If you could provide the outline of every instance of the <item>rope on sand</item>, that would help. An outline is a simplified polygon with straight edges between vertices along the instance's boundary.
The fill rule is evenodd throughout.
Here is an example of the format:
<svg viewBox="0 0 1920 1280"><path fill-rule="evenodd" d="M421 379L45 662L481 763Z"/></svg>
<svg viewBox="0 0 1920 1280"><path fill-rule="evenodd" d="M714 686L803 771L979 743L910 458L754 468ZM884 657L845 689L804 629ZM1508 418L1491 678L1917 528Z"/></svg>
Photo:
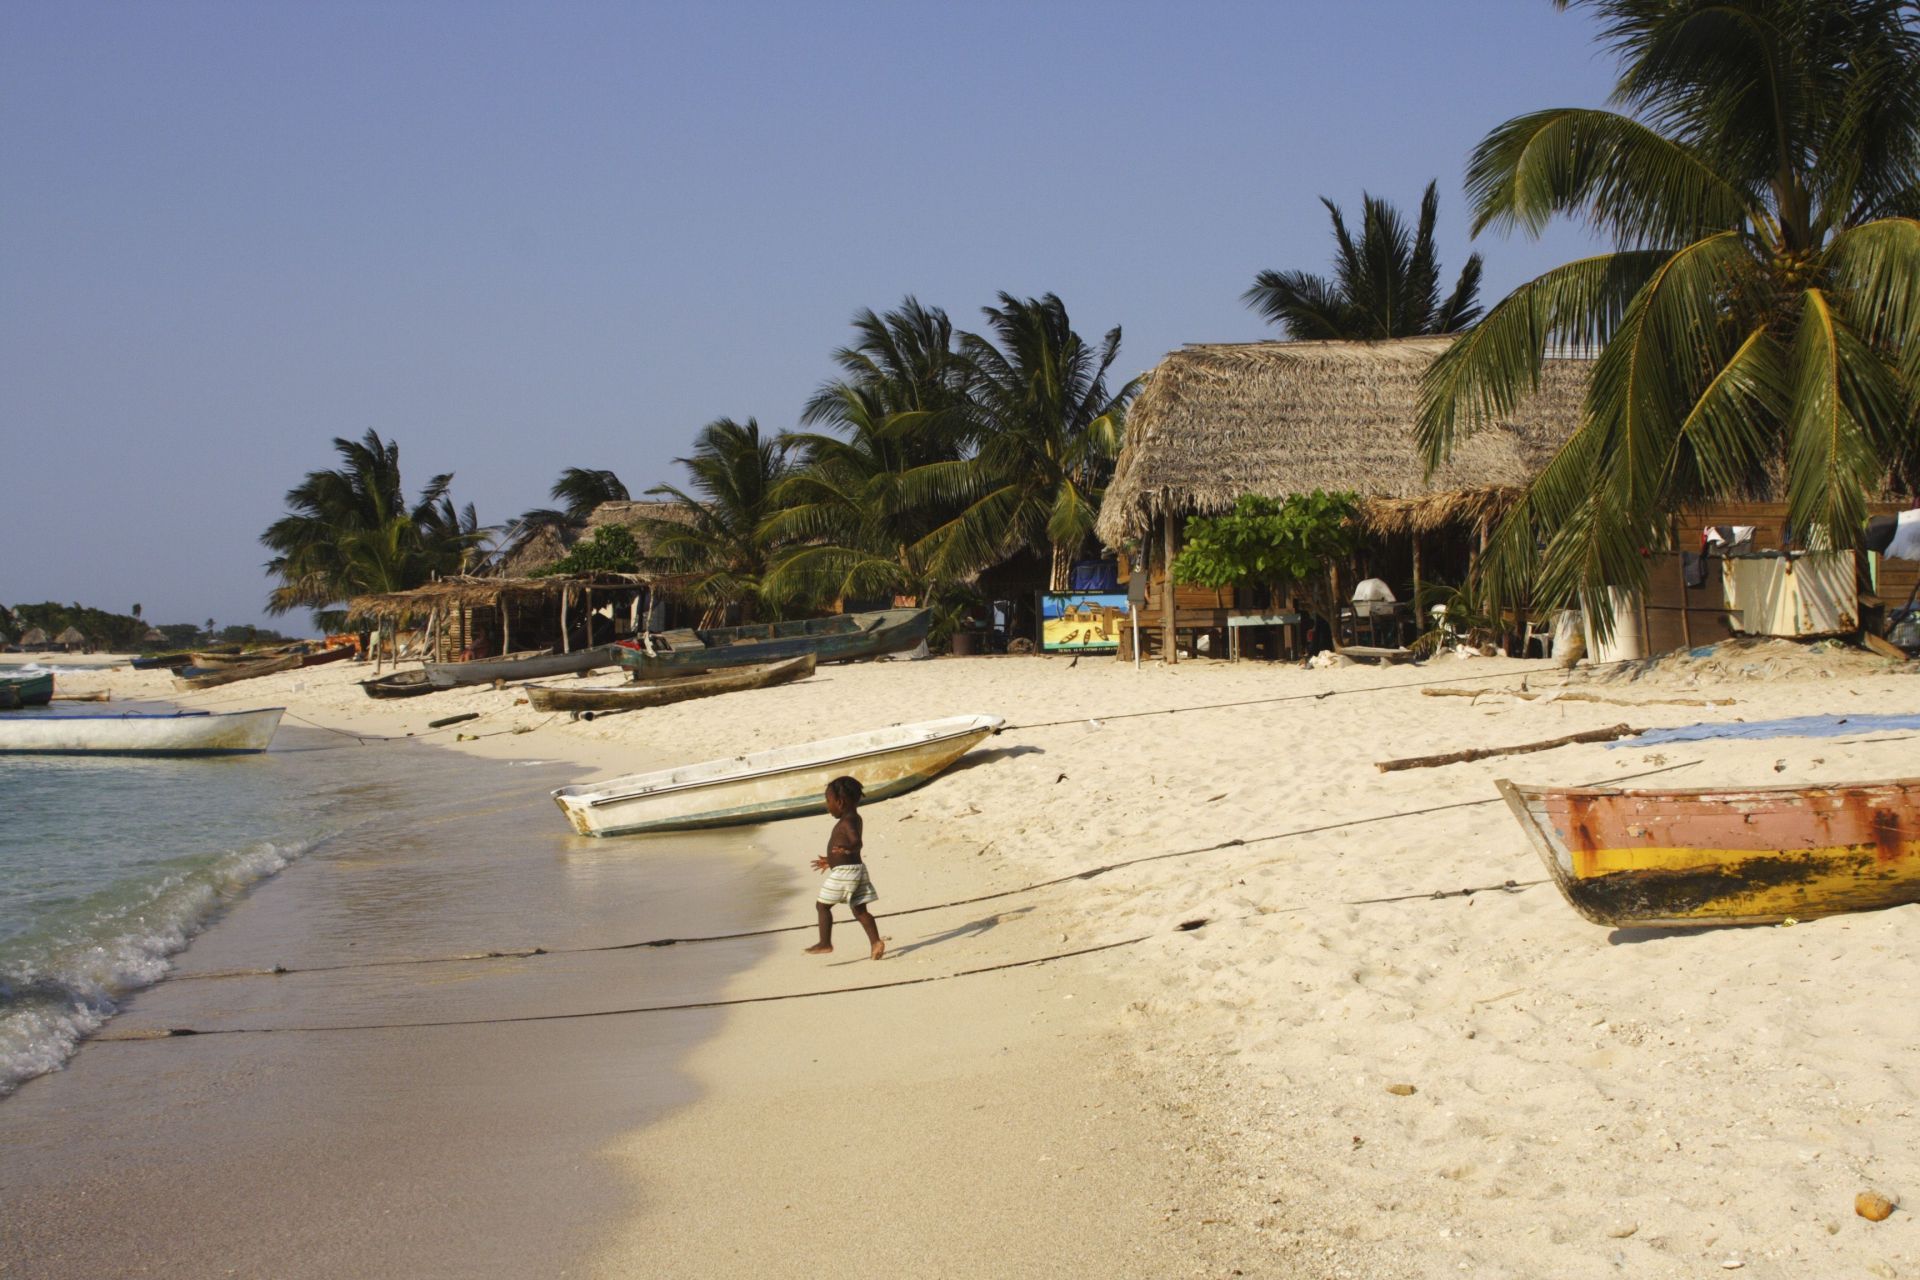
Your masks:
<svg viewBox="0 0 1920 1280"><path fill-rule="evenodd" d="M700 1010L782 1002L927 984L1034 966L1138 944L1155 935L1142 935L1093 946L955 972L818 990L564 1013L410 1022L271 1027L190 1028L181 1027L108 1034L94 1037L95 1041L130 1042L196 1036L257 1035L290 1032L368 1031L458 1027L581 1020L654 1013ZM1190 921L1174 931L1190 931L1200 925Z"/></svg>
<svg viewBox="0 0 1920 1280"><path fill-rule="evenodd" d="M663 938L579 947L499 949L443 956L411 957L298 967L275 965L269 968L224 970L175 974L170 982L275 976L562 955L613 952L760 938L813 930L817 925L810 923L723 934ZM1142 856L1090 868L1019 887L877 915L876 919L885 920L1015 897L1149 863L1437 813L1504 802L1495 796L1352 819L1250 837L1237 837L1209 845ZM1416 900L1437 900L1492 890L1514 891L1549 882L1543 879L1523 882L1507 881L1500 885L1412 893L1392 897L1339 902L1331 905L1358 906ZM1690 767L1699 761L1687 761L1584 785L1634 780Z"/></svg>

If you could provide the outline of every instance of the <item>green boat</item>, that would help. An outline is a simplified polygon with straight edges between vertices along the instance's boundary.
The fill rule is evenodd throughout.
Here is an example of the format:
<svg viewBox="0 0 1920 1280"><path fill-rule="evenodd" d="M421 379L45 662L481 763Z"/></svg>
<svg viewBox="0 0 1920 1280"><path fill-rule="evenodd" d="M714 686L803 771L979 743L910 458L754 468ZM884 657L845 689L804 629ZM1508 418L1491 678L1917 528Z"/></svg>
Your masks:
<svg viewBox="0 0 1920 1280"><path fill-rule="evenodd" d="M16 676L0 674L0 709L47 705L51 700L54 689L54 677L50 671L36 674Z"/></svg>
<svg viewBox="0 0 1920 1280"><path fill-rule="evenodd" d="M721 628L650 633L636 641L624 641L616 646L618 663L644 681L812 655L820 664L870 658L913 649L926 639L931 624L930 610L919 608L836 615L822 618Z"/></svg>

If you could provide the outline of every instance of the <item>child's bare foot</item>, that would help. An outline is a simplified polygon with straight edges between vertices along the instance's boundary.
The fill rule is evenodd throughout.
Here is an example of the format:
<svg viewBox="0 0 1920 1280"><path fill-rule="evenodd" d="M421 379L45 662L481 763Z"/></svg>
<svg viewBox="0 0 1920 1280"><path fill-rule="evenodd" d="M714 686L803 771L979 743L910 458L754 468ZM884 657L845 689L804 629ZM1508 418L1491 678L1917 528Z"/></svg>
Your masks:
<svg viewBox="0 0 1920 1280"><path fill-rule="evenodd" d="M884 941L876 939L871 943L870 958L877 961L884 955L886 948Z"/></svg>
<svg viewBox="0 0 1920 1280"><path fill-rule="evenodd" d="M830 944L822 944L818 943L805 949L804 954L814 955L831 953L833 949Z"/></svg>

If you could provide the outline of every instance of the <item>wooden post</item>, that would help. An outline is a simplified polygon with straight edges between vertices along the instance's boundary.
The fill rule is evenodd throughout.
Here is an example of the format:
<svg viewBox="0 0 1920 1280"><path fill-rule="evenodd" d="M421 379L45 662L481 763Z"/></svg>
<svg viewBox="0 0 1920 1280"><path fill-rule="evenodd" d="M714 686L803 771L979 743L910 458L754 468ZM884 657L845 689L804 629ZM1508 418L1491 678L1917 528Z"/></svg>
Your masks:
<svg viewBox="0 0 1920 1280"><path fill-rule="evenodd" d="M1424 633L1427 621L1421 602L1422 594L1420 539L1417 531L1410 530L1412 569L1413 608L1416 633Z"/></svg>
<svg viewBox="0 0 1920 1280"><path fill-rule="evenodd" d="M501 657L505 656L511 652L510 639L510 622L506 599L503 594L497 607L500 616L502 633L502 648Z"/></svg>
<svg viewBox="0 0 1920 1280"><path fill-rule="evenodd" d="M1169 665L1177 664L1175 617L1175 587L1172 575L1172 564L1175 554L1174 516L1169 506L1163 513L1163 662Z"/></svg>
<svg viewBox="0 0 1920 1280"><path fill-rule="evenodd" d="M563 584L560 606L560 624L563 653L570 653L570 642L568 634L568 600L570 593L569 588Z"/></svg>
<svg viewBox="0 0 1920 1280"><path fill-rule="evenodd" d="M1689 600L1685 561L1678 542L1677 521L1670 520L1670 539L1676 559L1676 563L1680 580L1680 620L1684 647L1690 650L1692 646L1689 616Z"/></svg>

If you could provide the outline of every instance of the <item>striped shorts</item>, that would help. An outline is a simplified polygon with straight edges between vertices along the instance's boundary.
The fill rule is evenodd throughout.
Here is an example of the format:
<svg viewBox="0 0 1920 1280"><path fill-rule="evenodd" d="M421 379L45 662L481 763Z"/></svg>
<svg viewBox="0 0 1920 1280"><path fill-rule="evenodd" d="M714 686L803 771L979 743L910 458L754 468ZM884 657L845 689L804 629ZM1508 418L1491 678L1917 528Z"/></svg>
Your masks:
<svg viewBox="0 0 1920 1280"><path fill-rule="evenodd" d="M864 864L843 864L826 870L817 898L818 903L830 905L843 904L850 906L861 906L877 900L878 896Z"/></svg>

